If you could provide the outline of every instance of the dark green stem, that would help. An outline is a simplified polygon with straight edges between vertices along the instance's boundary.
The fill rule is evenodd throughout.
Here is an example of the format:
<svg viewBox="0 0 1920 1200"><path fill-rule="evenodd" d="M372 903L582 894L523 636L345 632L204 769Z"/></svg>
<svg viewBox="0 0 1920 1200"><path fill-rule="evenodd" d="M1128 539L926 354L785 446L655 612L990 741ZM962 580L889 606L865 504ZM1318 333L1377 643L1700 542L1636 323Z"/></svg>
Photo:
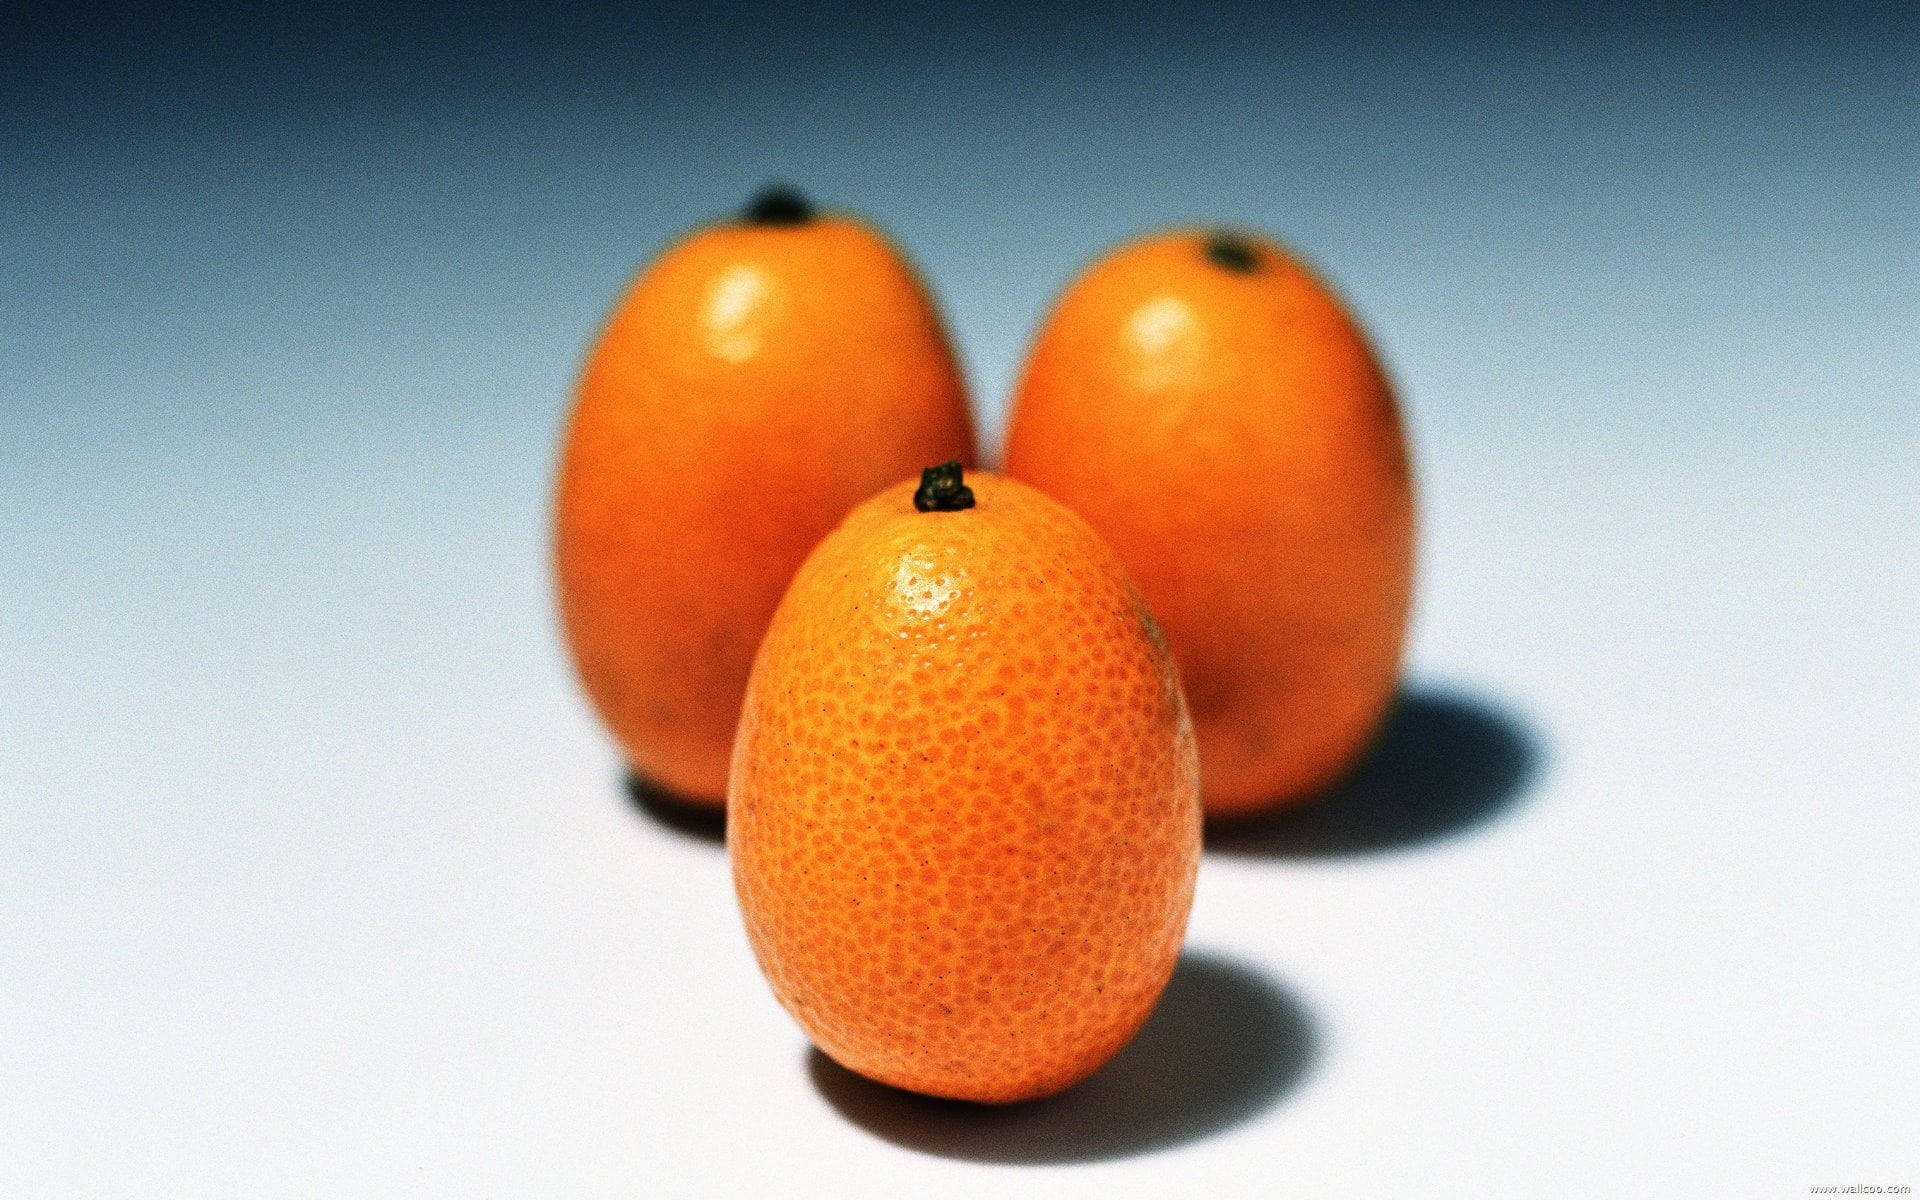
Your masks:
<svg viewBox="0 0 1920 1200"><path fill-rule="evenodd" d="M803 224L811 220L814 214L813 207L803 194L783 184L770 184L756 193L743 211L743 219L749 223L773 226L791 226Z"/></svg>
<svg viewBox="0 0 1920 1200"><path fill-rule="evenodd" d="M964 484L962 466L956 459L939 465L925 468L922 473L920 485L913 497L914 506L919 512L940 511L957 511L973 507L975 502L972 491Z"/></svg>
<svg viewBox="0 0 1920 1200"><path fill-rule="evenodd" d="M1237 273L1249 274L1259 269L1259 252L1254 244L1240 235L1228 232L1217 232L1210 235L1205 244L1205 254L1213 264Z"/></svg>

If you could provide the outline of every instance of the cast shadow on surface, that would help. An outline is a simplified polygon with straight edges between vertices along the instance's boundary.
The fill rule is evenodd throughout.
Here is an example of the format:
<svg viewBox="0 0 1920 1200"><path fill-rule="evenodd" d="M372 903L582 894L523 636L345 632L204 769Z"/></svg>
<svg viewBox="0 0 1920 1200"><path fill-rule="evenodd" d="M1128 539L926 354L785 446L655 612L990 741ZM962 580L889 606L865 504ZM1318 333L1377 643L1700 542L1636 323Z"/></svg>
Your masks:
<svg viewBox="0 0 1920 1200"><path fill-rule="evenodd" d="M654 822L684 836L716 845L724 845L726 824L724 808L695 802L661 787L631 769L624 774L624 789L631 804Z"/></svg>
<svg viewBox="0 0 1920 1200"><path fill-rule="evenodd" d="M808 1051L808 1071L817 1090L844 1117L879 1137L904 1147L950 1158L1006 1164L1054 1164L1118 1159L1181 1145L1242 1124L1277 1104L1304 1081L1319 1054L1317 1024L1300 1001L1256 970L1217 955L1189 949L1183 955L1155 1011L1132 1042L1091 1078L1058 1096L1002 1107L931 1098L877 1084L842 1067L815 1048Z"/></svg>
<svg viewBox="0 0 1920 1200"><path fill-rule="evenodd" d="M1527 791L1540 769L1543 753L1538 735L1512 710L1462 691L1415 685L1401 691L1376 743L1350 776L1306 807L1273 815L1208 823L1205 848L1212 853L1256 857L1320 857L1410 849L1466 833L1507 813Z"/></svg>

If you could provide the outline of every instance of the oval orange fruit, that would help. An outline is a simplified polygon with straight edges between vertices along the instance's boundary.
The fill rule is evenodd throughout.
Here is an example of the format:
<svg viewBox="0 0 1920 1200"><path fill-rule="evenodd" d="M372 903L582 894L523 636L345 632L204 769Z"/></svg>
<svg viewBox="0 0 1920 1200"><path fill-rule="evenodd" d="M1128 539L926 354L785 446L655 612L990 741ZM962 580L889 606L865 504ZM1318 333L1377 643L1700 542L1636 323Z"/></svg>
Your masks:
<svg viewBox="0 0 1920 1200"><path fill-rule="evenodd" d="M717 805L724 802L728 755L754 650L795 568L852 505L927 462L950 457L972 462L974 442L960 375L932 303L901 256L881 236L852 219L815 213L796 195L775 189L759 197L743 218L702 229L666 252L627 291L589 355L563 450L558 482L556 556L560 610L570 649L586 691L637 773L685 798Z"/></svg>
<svg viewBox="0 0 1920 1200"><path fill-rule="evenodd" d="M1024 484L948 464L863 503L807 558L775 615L753 670L733 754L727 842L750 943L777 997L824 1052L851 1070L900 1088L977 1102L1008 1102L1060 1091L1093 1072L1130 1039L1152 1009L1174 968L1191 904L1201 836L1196 752L1174 665L1124 569L1083 520Z"/></svg>
<svg viewBox="0 0 1920 1200"><path fill-rule="evenodd" d="M1412 479L1395 399L1362 332L1329 289L1282 248L1266 238L1183 230L1147 238L1104 257L1068 288L1035 343L1016 395L1006 443L1005 470L1076 509L1107 540L1138 581L1179 662L1199 741L1207 814L1234 815L1299 802L1336 780L1363 751L1394 694L1413 583L1414 503Z"/></svg>

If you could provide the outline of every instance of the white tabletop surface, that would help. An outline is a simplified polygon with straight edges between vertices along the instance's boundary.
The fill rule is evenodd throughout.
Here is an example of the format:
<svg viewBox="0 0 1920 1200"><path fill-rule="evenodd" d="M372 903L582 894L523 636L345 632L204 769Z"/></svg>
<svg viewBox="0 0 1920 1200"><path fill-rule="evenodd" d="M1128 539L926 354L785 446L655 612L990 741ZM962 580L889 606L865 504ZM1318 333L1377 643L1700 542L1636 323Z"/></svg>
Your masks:
<svg viewBox="0 0 1920 1200"><path fill-rule="evenodd" d="M944 125L943 88L999 59L975 44L930 75L827 57L828 87L887 80L843 130L832 104L752 98L722 134L718 67L671 93L522 88L360 108L337 79L325 113L258 100L206 125L134 103L16 124L0 218L0 925L0 1195L24 1197L1019 1196L1798 1196L1819 1185L1920 1185L1920 384L1911 60L1848 41L1711 58L1496 43L1490 82L1387 40L1379 58L1414 73L1417 97L1370 91L1324 55L1286 72L1269 42L1211 84L1098 93L1099 65L1034 52L1024 94L982 88ZM995 438L1026 335L1068 273L1121 235L1196 216L1261 224L1300 244L1355 301L1401 385L1422 486L1421 575L1404 702L1380 752L1325 810L1208 847L1183 965L1148 1030L1099 1077L1059 1099L999 1112L921 1101L864 1083L819 1058L769 994L746 947L720 840L632 804L557 640L546 561L553 450L581 350L622 279L671 235L778 173L886 221L934 282ZM940 153L900 143L895 117L939 133ZM1211 119L1225 149L1183 131Z"/></svg>

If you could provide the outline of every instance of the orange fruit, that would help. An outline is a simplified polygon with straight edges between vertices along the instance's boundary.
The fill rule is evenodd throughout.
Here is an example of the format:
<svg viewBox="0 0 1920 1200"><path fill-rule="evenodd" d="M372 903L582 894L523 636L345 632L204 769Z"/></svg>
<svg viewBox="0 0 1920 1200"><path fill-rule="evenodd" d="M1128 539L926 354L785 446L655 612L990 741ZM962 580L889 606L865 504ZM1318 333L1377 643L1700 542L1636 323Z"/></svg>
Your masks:
<svg viewBox="0 0 1920 1200"><path fill-rule="evenodd" d="M1185 683L1199 742L1207 814L1234 815L1300 802L1344 774L1366 747L1395 690L1413 583L1415 496L1394 394L1361 330L1326 286L1272 240L1238 234L1180 230L1129 244L1092 266L1068 288L1037 339L1015 397L1005 449L1005 471L1038 487L1083 515L1126 563L1167 635Z"/></svg>
<svg viewBox="0 0 1920 1200"><path fill-rule="evenodd" d="M904 1089L981 1102L1008 1102L1056 1092L1091 1074L1134 1035L1173 972L1191 904L1200 845L1197 757L1173 661L1121 565L1082 519L1020 482L947 464L861 504L806 560L775 615L754 667L734 751L727 836L748 937L775 994L821 1049L850 1070Z"/></svg>
<svg viewBox="0 0 1920 1200"><path fill-rule="evenodd" d="M795 568L852 505L927 462L950 457L972 461L974 442L961 378L932 303L899 253L878 234L853 219L815 213L795 194L775 189L759 197L743 217L696 232L667 251L630 286L589 355L564 447L558 481L556 555L560 612L573 658L588 695L637 773L685 798L715 805L724 803L728 755L754 650Z"/></svg>

